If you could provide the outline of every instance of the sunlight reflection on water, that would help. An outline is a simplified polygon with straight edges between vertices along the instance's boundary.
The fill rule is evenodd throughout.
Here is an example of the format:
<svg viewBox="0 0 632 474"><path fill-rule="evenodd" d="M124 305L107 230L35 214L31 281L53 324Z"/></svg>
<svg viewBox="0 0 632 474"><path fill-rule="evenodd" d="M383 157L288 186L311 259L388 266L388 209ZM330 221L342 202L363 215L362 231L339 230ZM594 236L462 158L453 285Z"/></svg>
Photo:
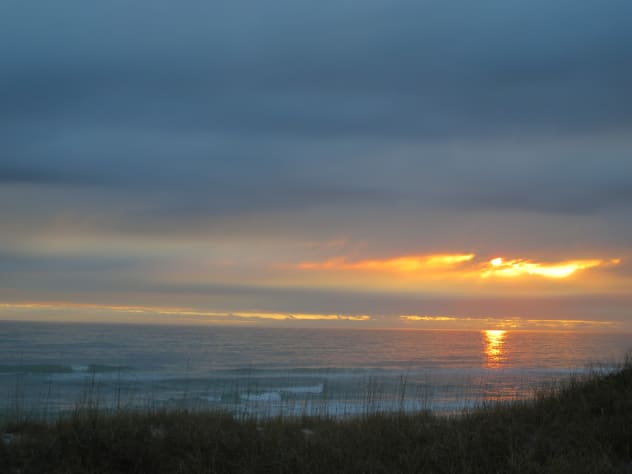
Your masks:
<svg viewBox="0 0 632 474"><path fill-rule="evenodd" d="M485 339L485 344L484 351L487 357L487 368L499 368L505 359L505 355L504 344L507 331L503 330L485 330L483 332Z"/></svg>

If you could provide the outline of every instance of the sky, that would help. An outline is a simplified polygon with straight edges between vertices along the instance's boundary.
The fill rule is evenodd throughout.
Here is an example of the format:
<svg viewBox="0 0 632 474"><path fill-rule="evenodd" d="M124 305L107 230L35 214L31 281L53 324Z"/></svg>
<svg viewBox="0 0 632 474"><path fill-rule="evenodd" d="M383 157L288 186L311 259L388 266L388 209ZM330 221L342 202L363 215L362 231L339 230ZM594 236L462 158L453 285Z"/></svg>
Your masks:
<svg viewBox="0 0 632 474"><path fill-rule="evenodd" d="M632 3L627 0L491 0L480 2L452 0L194 1L137 0L31 2L3 0L0 11L0 319L350 327L359 328L488 328L632 330Z"/></svg>

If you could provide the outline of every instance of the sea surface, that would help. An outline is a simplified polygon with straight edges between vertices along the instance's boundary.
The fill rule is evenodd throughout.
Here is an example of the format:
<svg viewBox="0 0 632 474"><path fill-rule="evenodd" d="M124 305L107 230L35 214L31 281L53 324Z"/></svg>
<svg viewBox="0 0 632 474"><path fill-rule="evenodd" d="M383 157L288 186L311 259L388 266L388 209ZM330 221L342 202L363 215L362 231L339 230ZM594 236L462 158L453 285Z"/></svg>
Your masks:
<svg viewBox="0 0 632 474"><path fill-rule="evenodd" d="M263 328L0 322L0 416L25 415L50 418L78 407L96 407L100 409L152 409L159 408L222 409L246 416L322 414L342 417L379 411L432 410L436 412L454 412L486 403L524 398L561 380L593 370L612 371L632 348L632 335L563 332L376 330Z"/></svg>

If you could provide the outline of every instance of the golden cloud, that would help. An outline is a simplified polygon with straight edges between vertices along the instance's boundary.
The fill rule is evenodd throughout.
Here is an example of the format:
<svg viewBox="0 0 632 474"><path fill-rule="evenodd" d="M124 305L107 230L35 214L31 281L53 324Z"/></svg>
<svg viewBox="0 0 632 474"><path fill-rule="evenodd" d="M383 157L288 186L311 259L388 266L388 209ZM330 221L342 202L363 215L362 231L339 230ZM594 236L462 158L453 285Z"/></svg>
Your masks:
<svg viewBox="0 0 632 474"><path fill-rule="evenodd" d="M401 315L400 320L407 323L443 323L447 324L452 323L459 323L460 328L466 327L474 329L482 329L491 328L497 330L506 330L510 329L519 330L537 330L539 329L558 330L598 329L613 328L617 324L611 321L587 320L553 319L527 319L515 317L513 318L486 318L462 317L438 315Z"/></svg>
<svg viewBox="0 0 632 474"><path fill-rule="evenodd" d="M70 302L25 302L21 303L0 303L0 310L40 310L49 311L56 310L75 311L80 310L85 311L126 313L131 314L164 315L199 319L202 323L206 318L210 322L229 322L237 320L300 320L357 321L368 321L372 317L368 315L339 314L296 313L260 312L224 312L197 310L192 308L172 307L146 306L120 305L90 304Z"/></svg>
<svg viewBox="0 0 632 474"><path fill-rule="evenodd" d="M460 319L452 316L442 316L420 315L400 315L400 319L404 321L456 321Z"/></svg>
<svg viewBox="0 0 632 474"><path fill-rule="evenodd" d="M350 261L345 257L331 259L321 262L305 262L297 265L298 269L315 270L358 270L381 271L404 272L414 272L426 269L433 269L452 266L472 260L476 256L473 254L438 254L434 255L422 255L404 256L387 259L373 259L354 261Z"/></svg>
<svg viewBox="0 0 632 474"><path fill-rule="evenodd" d="M236 313L229 313L233 316L243 318L263 319L284 320L329 320L364 321L370 320L372 318L367 315L352 315L330 314L295 313L278 313L256 312L240 312Z"/></svg>
<svg viewBox="0 0 632 474"><path fill-rule="evenodd" d="M303 270L343 271L386 272L405 274L416 274L429 277L436 276L460 278L476 278L501 277L510 278L534 276L555 279L562 279L567 278L579 271L599 267L615 265L620 263L621 259L586 259L568 260L547 263L524 259L516 259L506 260L500 257L489 260L482 260L476 261L476 255L472 253L440 254L402 256L386 259L369 259L353 261L344 256L318 262L306 262L300 263L294 267Z"/></svg>

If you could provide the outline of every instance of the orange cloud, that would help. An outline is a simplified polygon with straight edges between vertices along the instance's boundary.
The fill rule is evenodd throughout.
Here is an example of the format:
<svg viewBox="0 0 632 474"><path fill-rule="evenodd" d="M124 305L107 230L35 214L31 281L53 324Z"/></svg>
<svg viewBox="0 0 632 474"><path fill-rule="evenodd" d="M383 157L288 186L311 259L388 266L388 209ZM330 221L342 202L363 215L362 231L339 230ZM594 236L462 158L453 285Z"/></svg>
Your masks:
<svg viewBox="0 0 632 474"><path fill-rule="evenodd" d="M512 278L533 276L556 279L563 279L569 277L579 271L602 266L618 265L621 259L583 259L546 263L523 259L504 260L501 256L488 261L475 261L476 254L468 254L448 254L403 256L387 259L371 259L351 261L346 257L340 257L318 262L305 262L299 264L295 267L304 270L323 270L344 271L357 270L371 272L392 272L406 274L420 273L427 272L426 276L439 275L457 278L486 278L494 276ZM462 265L466 263L470 263L466 267Z"/></svg>
<svg viewBox="0 0 632 474"><path fill-rule="evenodd" d="M445 254L439 254L435 255L422 255L404 256L388 259L375 259L355 261L350 261L345 257L336 258L320 262L308 262L300 263L297 267L301 269L314 270L361 270L378 271L411 272L420 271L426 269L433 269L452 266L472 260L476 256L473 254L457 254L453 255Z"/></svg>

